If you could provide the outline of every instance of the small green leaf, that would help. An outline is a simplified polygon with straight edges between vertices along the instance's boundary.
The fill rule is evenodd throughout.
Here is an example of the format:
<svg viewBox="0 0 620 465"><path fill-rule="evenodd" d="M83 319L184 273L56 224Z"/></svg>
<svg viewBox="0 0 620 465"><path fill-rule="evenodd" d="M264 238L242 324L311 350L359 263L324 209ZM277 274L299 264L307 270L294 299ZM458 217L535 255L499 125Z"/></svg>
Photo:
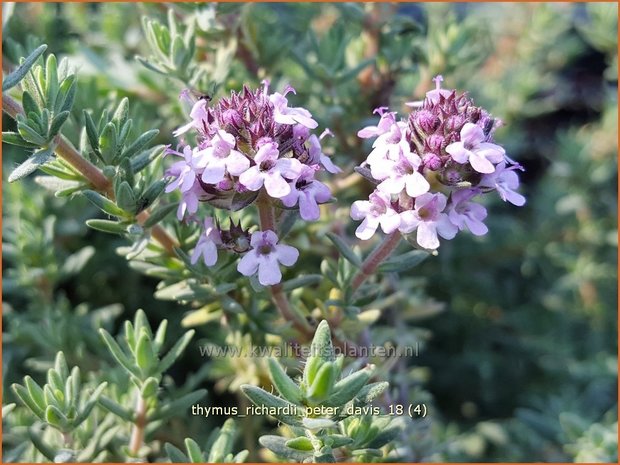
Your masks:
<svg viewBox="0 0 620 465"><path fill-rule="evenodd" d="M167 216L178 208L178 203L172 203L170 204L162 205L150 212L150 215L147 219L143 224L144 228L149 228L154 226L160 222L167 217Z"/></svg>
<svg viewBox="0 0 620 465"><path fill-rule="evenodd" d="M116 201L119 207L126 211L131 212L135 211L136 207L136 199L133 190L127 181L122 181L118 186L116 190Z"/></svg>
<svg viewBox="0 0 620 465"><path fill-rule="evenodd" d="M291 461L302 463L307 462L312 455L308 452L292 449L286 446L287 439L279 436L271 435L267 435L259 437L259 443L264 447L268 449L278 456L283 458L288 462L293 462Z"/></svg>
<svg viewBox="0 0 620 465"><path fill-rule="evenodd" d="M274 417L282 422L291 426L301 426L301 422L298 414L302 412L293 404L281 398L275 396L258 387L245 384L240 387L242 391L256 406L264 406L275 409Z"/></svg>
<svg viewBox="0 0 620 465"><path fill-rule="evenodd" d="M289 440L285 442L286 447L297 450L302 451L313 451L314 448L310 439L304 436L300 436Z"/></svg>
<svg viewBox="0 0 620 465"><path fill-rule="evenodd" d="M11 387L16 395L22 402L25 406L31 410L36 416L43 420L45 419L45 412L32 398L30 394L26 388L18 384L13 384Z"/></svg>
<svg viewBox="0 0 620 465"><path fill-rule="evenodd" d="M316 274L309 274L311 275L306 275L295 278L288 281L284 282L282 286L284 291L288 292L298 288L303 288L321 283L324 278L322 275Z"/></svg>
<svg viewBox="0 0 620 465"><path fill-rule="evenodd" d="M184 442L187 452L187 454L192 464L193 463L204 463L205 461L203 454L198 445L194 440L190 438L186 438Z"/></svg>
<svg viewBox="0 0 620 465"><path fill-rule="evenodd" d="M19 83L26 75L30 69L35 63L40 56L44 53L47 48L47 44L42 44L29 55L16 70L11 73L3 80L2 89L3 92L13 87Z"/></svg>
<svg viewBox="0 0 620 465"><path fill-rule="evenodd" d="M71 113L68 110L63 112L59 113L53 118L50 126L48 138L50 139L57 135L60 131L62 126L66 121Z"/></svg>
<svg viewBox="0 0 620 465"><path fill-rule="evenodd" d="M189 463L189 459L181 450L169 443L166 443L164 448L169 458L172 463Z"/></svg>
<svg viewBox="0 0 620 465"><path fill-rule="evenodd" d="M82 193L89 201L99 208L104 212L110 215L122 218L126 218L130 215L120 208L113 202L97 192L90 190L86 190Z"/></svg>
<svg viewBox="0 0 620 465"><path fill-rule="evenodd" d="M134 421L134 416L133 412L125 408L113 400L105 396L100 396L98 400L99 405L112 413L125 421L130 423Z"/></svg>
<svg viewBox="0 0 620 465"><path fill-rule="evenodd" d="M95 219L90 219L85 222L87 226L93 229L104 232L116 234L122 234L126 233L127 228L127 224L109 220Z"/></svg>
<svg viewBox="0 0 620 465"><path fill-rule="evenodd" d="M135 211L139 212L145 209L151 205L163 192L166 185L166 181L162 179L154 182L145 190L138 200L138 209Z"/></svg>
<svg viewBox="0 0 620 465"><path fill-rule="evenodd" d="M99 331L109 350L118 363L123 367L131 374L138 377L140 375L138 367L124 354L121 348L108 332L101 328Z"/></svg>
<svg viewBox="0 0 620 465"><path fill-rule="evenodd" d="M342 238L333 233L329 232L326 235L332 242L336 247L341 255L352 264L359 269L362 267L362 261L355 253L346 243Z"/></svg>
<svg viewBox="0 0 620 465"><path fill-rule="evenodd" d="M9 176L8 181L13 182L23 178L31 173L54 157L54 152L52 148L45 148L36 152L14 170Z"/></svg>
<svg viewBox="0 0 620 465"><path fill-rule="evenodd" d="M85 125L87 136L93 150L98 151L99 149L99 140L98 131L90 114L85 110L83 112Z"/></svg>
<svg viewBox="0 0 620 465"><path fill-rule="evenodd" d="M326 320L322 320L318 326L311 344L309 357L304 370L304 380L307 386L309 387L313 384L315 376L324 362L331 362L335 360L329 325Z"/></svg>
<svg viewBox="0 0 620 465"><path fill-rule="evenodd" d="M141 389L141 394L144 399L147 399L156 395L159 387L159 381L153 377L148 377L144 382Z"/></svg>
<svg viewBox="0 0 620 465"><path fill-rule="evenodd" d="M178 358L183 352L195 333L195 330L190 330L183 335L175 344L161 361L158 367L158 371L162 373L166 371Z"/></svg>
<svg viewBox="0 0 620 465"><path fill-rule="evenodd" d="M150 374L157 362L149 336L144 329L140 335L136 344L136 349L135 358L138 366L144 374Z"/></svg>
<svg viewBox="0 0 620 465"><path fill-rule="evenodd" d="M36 145L31 143L24 140L19 133L7 131L2 131L2 142L9 144L29 148L33 148L37 147Z"/></svg>
<svg viewBox="0 0 620 465"><path fill-rule="evenodd" d="M353 373L336 383L333 390L333 395L324 402L324 405L331 407L337 407L342 406L354 398L366 384L372 375L373 370L369 368L364 369Z"/></svg>
<svg viewBox="0 0 620 465"><path fill-rule="evenodd" d="M47 58L45 68L45 82L46 86L45 90L46 98L46 103L48 108L54 108L56 98L58 93L59 87L58 75L57 62L56 58L54 54L50 54Z"/></svg>
<svg viewBox="0 0 620 465"><path fill-rule="evenodd" d="M128 147L122 152L122 158L131 157L136 154L141 150L159 134L159 129L153 129L146 132L141 135Z"/></svg>
<svg viewBox="0 0 620 465"><path fill-rule="evenodd" d="M28 391L28 393L33 402L43 411L46 406L43 389L29 376L24 377L24 382Z"/></svg>
<svg viewBox="0 0 620 465"><path fill-rule="evenodd" d="M43 441L43 435L41 431L36 431L32 428L28 430L29 438L32 443L36 449L48 459L52 464L54 461L56 453L53 448Z"/></svg>
<svg viewBox="0 0 620 465"><path fill-rule="evenodd" d="M98 142L100 152L103 159L106 164L110 164L114 158L116 154L117 150L117 137L116 128L113 122L108 122L105 126L99 137Z"/></svg>
<svg viewBox="0 0 620 465"><path fill-rule="evenodd" d="M18 131L21 137L28 142L29 142L38 146L42 146L46 144L47 141L46 138L37 131L30 126L24 122L18 122Z"/></svg>
<svg viewBox="0 0 620 465"><path fill-rule="evenodd" d="M128 119L129 113L129 99L126 97L124 97L119 104L117 108L112 117L112 120L115 124L119 128L123 127Z"/></svg>
<svg viewBox="0 0 620 465"><path fill-rule="evenodd" d="M39 106L32 96L29 91L24 91L22 95L22 104L25 116L31 113L40 114Z"/></svg>
<svg viewBox="0 0 620 465"><path fill-rule="evenodd" d="M287 375L277 360L269 357L268 362L269 371L272 382L282 397L295 404L300 405L301 399L301 392L298 385Z"/></svg>
<svg viewBox="0 0 620 465"><path fill-rule="evenodd" d="M210 450L207 462L210 463L219 463L228 462L227 457L231 454L236 433L236 427L233 419L229 418L224 423L219 433Z"/></svg>
<svg viewBox="0 0 620 465"><path fill-rule="evenodd" d="M429 252L421 250L413 250L396 257L389 259L380 265L377 269L381 272L399 272L406 271L418 265L430 256Z"/></svg>
<svg viewBox="0 0 620 465"><path fill-rule="evenodd" d="M66 432L69 425L66 417L56 406L52 405L48 405L45 412L45 418L48 424L64 432Z"/></svg>
<svg viewBox="0 0 620 465"><path fill-rule="evenodd" d="M97 403L103 391L107 386L107 382L102 382L88 398L88 400L82 408L78 415L73 422L72 426L75 428L87 419L90 414Z"/></svg>
<svg viewBox="0 0 620 465"><path fill-rule="evenodd" d="M166 403L156 410L149 418L149 422L152 422L166 419L173 416L178 416L178 414L197 402L205 396L207 392L204 388L185 395L171 402Z"/></svg>
<svg viewBox="0 0 620 465"><path fill-rule="evenodd" d="M77 86L76 75L70 75L61 82L54 108L55 113L60 113L65 111L69 111L72 109L75 98Z"/></svg>
<svg viewBox="0 0 620 465"><path fill-rule="evenodd" d="M337 368L333 362L325 362L318 371L314 379L307 392L307 397L309 401L315 404L318 404L325 400L331 393L333 389L337 374Z"/></svg>

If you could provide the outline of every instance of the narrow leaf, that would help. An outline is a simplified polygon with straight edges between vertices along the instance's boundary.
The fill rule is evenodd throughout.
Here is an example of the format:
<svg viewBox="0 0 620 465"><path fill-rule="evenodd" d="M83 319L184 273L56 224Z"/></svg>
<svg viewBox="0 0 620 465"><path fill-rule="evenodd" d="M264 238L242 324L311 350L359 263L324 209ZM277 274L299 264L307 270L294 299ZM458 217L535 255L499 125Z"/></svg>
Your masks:
<svg viewBox="0 0 620 465"><path fill-rule="evenodd" d="M9 176L8 181L13 182L23 178L34 172L38 168L53 158L54 153L52 148L45 148L36 152L14 170Z"/></svg>
<svg viewBox="0 0 620 465"><path fill-rule="evenodd" d="M195 332L194 330L190 330L183 335L175 344L161 361L158 367L158 371L162 373L166 371L177 359L181 355L192 338Z"/></svg>
<svg viewBox="0 0 620 465"><path fill-rule="evenodd" d="M336 247L342 256L346 259L356 267L361 269L362 265L361 260L355 253L346 243L343 239L334 233L328 232L326 235L332 242Z"/></svg>
<svg viewBox="0 0 620 465"><path fill-rule="evenodd" d="M29 55L17 69L10 74L3 80L2 89L3 92L15 86L23 79L30 69L35 63L40 56L44 53L47 48L47 44L42 44Z"/></svg>

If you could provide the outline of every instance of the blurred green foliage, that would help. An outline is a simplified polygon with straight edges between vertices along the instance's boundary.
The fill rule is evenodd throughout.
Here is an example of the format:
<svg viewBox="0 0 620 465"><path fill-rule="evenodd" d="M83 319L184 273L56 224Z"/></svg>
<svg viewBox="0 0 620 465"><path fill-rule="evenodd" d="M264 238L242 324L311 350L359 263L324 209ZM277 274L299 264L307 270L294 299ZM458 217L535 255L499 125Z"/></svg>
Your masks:
<svg viewBox="0 0 620 465"><path fill-rule="evenodd" d="M95 138L84 132L86 109L97 124L104 110L112 116L125 96L130 102L124 121L132 119L132 139L157 128L153 143L172 144L172 131L185 122L187 111L177 97L186 86L217 98L246 83L256 87L267 77L277 89L289 83L323 127L330 127L336 137L325 144L345 173L331 183L338 202L327 207L320 221L308 226L293 224L289 239L302 250L303 280L285 283L300 314L343 320L334 336L359 335L367 325L372 343L420 347L419 357L369 361L377 364L376 379L390 381L384 404L426 403L430 411L426 418L407 420L404 433L394 441L389 458L407 461L617 461L617 3L562 4L182 4L117 3L71 4L21 3L9 8L3 4L3 49L5 66L11 67L42 43L77 72L77 93L61 132L95 163L106 119ZM78 366L86 393L107 381L106 396L125 408L147 379L134 380L112 358L98 333L100 328L121 340L137 308L145 308L152 328L167 318L170 341L181 337L185 326L195 327L198 343L219 346L277 346L292 330L276 327L277 314L264 301L264 290L259 287L219 292L195 283L211 282L216 272L188 265L183 254L165 259L141 231L126 238L86 228L85 221L108 219L80 194L58 199L31 178L9 184L8 176L31 152L4 144L3 149L3 461L74 460L77 456L48 447L63 440L50 419L37 420L8 387L29 375L42 387L59 351L70 367ZM389 270L353 302L341 291L357 257L371 249L367 244L338 246L325 237L326 232L352 238L349 205L368 193L353 170L369 149L354 134L372 120L372 109L385 104L400 112L407 101L420 99L436 74L444 74L446 87L465 90L505 123L495 137L526 170L522 177L528 204L518 211L498 201L487 204L489 234L481 238L463 235L443 246L439 255L398 274ZM145 432L149 446L138 455L153 461L244 460L246 448L252 461L276 458L258 444L258 437L279 429L264 417L239 418L236 427L222 417L199 417L182 409ZM157 393L168 402L206 387L209 405L246 405L240 385L271 386L264 357L202 358L193 342L166 374L156 372ZM75 431L74 446L85 445L78 460L123 460L133 418L120 422L103 401ZM129 185L128 225L140 208L135 200L162 175L162 162L155 161ZM196 238L190 228L161 219L188 252ZM151 31L163 27L180 39L159 43ZM18 131L15 123L4 115L3 131ZM280 360L293 370L298 360ZM129 176L120 163L115 174ZM139 257L127 263L128 251ZM120 155L129 145L111 150Z"/></svg>

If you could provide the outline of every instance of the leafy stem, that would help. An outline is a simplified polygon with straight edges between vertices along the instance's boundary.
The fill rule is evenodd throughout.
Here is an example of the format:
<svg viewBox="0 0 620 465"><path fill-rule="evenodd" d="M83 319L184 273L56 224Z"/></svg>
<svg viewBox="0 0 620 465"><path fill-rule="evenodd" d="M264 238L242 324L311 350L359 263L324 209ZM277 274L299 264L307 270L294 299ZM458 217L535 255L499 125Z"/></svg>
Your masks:
<svg viewBox="0 0 620 465"><path fill-rule="evenodd" d="M374 273L382 262L389 257L399 244L401 239L401 235L399 231L395 231L387 236L364 261L358 273L354 277L351 286L353 291L357 290L363 283L366 279Z"/></svg>

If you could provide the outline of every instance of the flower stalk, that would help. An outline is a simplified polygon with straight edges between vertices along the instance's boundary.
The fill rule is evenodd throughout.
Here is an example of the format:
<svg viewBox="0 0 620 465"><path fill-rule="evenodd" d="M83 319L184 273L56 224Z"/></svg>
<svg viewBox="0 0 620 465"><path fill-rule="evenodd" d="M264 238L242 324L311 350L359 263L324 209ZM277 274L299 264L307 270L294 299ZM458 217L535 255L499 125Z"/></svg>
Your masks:
<svg viewBox="0 0 620 465"><path fill-rule="evenodd" d="M388 258L397 247L401 239L401 235L399 231L395 231L387 236L364 261L360 270L354 277L351 286L352 290L355 291L361 286L366 279L374 273L382 262Z"/></svg>

